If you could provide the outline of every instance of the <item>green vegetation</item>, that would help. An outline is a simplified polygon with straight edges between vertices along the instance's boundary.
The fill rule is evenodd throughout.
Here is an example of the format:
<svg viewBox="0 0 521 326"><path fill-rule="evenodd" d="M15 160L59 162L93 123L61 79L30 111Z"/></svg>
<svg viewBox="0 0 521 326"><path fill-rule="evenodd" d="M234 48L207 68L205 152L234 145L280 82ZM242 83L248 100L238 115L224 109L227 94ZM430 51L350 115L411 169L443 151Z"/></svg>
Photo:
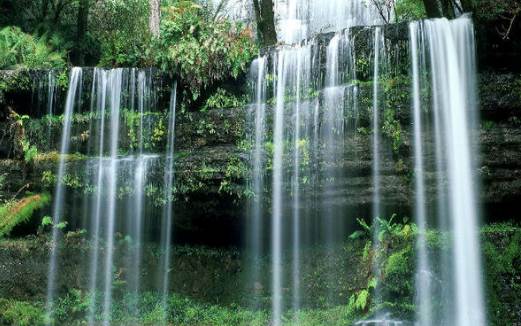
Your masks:
<svg viewBox="0 0 521 326"><path fill-rule="evenodd" d="M152 36L149 31L148 26L148 18L149 14L148 1L140 0L118 0L114 1L96 1L91 9L90 17L89 32L92 38L99 42L100 56L98 65L107 67L116 66L132 66L145 67L154 65L152 43Z"/></svg>
<svg viewBox="0 0 521 326"><path fill-rule="evenodd" d="M0 299L0 325L34 326L44 324L44 310L42 306L31 303L8 299Z"/></svg>
<svg viewBox="0 0 521 326"><path fill-rule="evenodd" d="M0 207L0 238L6 236L11 232L13 228L28 221L33 217L33 213L49 204L50 200L50 196L47 194L40 194L36 195L31 195L17 201L9 202Z"/></svg>
<svg viewBox="0 0 521 326"><path fill-rule="evenodd" d="M181 107L193 110L238 106L244 103L243 94L229 94L221 88L243 76L251 61L258 52L251 28L215 15L212 11L195 0L171 0L163 2L159 37L153 36L149 28L149 0L128 0L90 1L60 0L54 2L43 0L40 6L26 0L16 1L8 0L0 9L18 11L10 17L0 16L0 21L9 26L0 31L0 69L13 68L46 68L88 64L106 67L157 67L179 80L182 96ZM33 20L36 16L40 21Z"/></svg>
<svg viewBox="0 0 521 326"><path fill-rule="evenodd" d="M242 26L225 20L212 20L210 15L204 8L192 1L174 1L173 5L163 7L163 14L161 24L161 35L158 41L157 63L163 70L175 72L186 86L185 92L189 99L197 100L202 93L227 80L236 78L245 71L257 51L252 39L252 31Z"/></svg>
<svg viewBox="0 0 521 326"><path fill-rule="evenodd" d="M265 325L270 323L270 314L265 311L253 311L242 308L235 305L223 306L201 303L173 293L168 300L168 309L167 322L172 325L183 326L189 326L210 325L214 326ZM121 325L130 324L151 325L160 324L163 320L164 312L160 299L154 293L145 293L138 297L128 295L120 301L114 302L112 313L112 322ZM289 313L285 316L283 324L287 326L296 325L310 326L315 325L348 325L354 321L353 314L345 305L333 308L321 310L312 309L300 311L295 314ZM0 300L0 322L8 324L39 326L45 323L43 304L1 299ZM88 310L91 299L81 291L75 290L59 299L56 305L54 324L81 325L86 322L85 314ZM140 312L140 316L135 316L127 308L136 304Z"/></svg>
<svg viewBox="0 0 521 326"><path fill-rule="evenodd" d="M41 37L40 38L24 33L17 27L6 27L0 30L0 69L33 68L48 68L63 67L65 64L64 55L58 52L54 52L47 42L45 38Z"/></svg>
<svg viewBox="0 0 521 326"><path fill-rule="evenodd" d="M414 276L416 227L405 220L398 223L395 216L387 220L382 218L377 223L379 231L379 248L373 246L372 233L375 229L360 219L361 230L357 232L331 257L325 258L321 248L310 249L305 258L311 269L302 275L306 281L305 294L317 301L309 308L296 312L286 312L284 325L296 325L296 320L302 325L347 325L382 310L393 312L394 317L410 320L414 313ZM168 301L168 321L174 325L266 325L269 321L269 304L258 311L248 310L247 305L253 293L245 287L243 260L239 251L192 247L174 247L176 273L173 277L174 286L179 292L172 293ZM517 263L521 257L521 229L511 224L486 225L482 230L483 247L486 270L487 296L491 310L490 325L510 325L516 321L516 305L519 301L519 267ZM164 313L156 293L146 292L138 296L120 293L118 284L112 314L113 321L117 324L157 324ZM0 300L0 324L40 325L44 318L43 299L16 298L6 297L4 291ZM74 276L64 284L68 290L56 302L55 324L80 325L85 321L91 298L86 291L74 288ZM26 256L15 258L25 260L30 254L33 264L38 261L38 254L45 258L45 236L22 240L4 240L0 252L8 250L16 257L17 249ZM330 272L323 259L333 259L342 276L333 283L333 291L346 291L343 296L344 303L337 306L327 307L320 304L320 298L329 285L326 281ZM65 252L74 257L88 248L83 232L65 233ZM449 239L439 232L429 231L427 235L429 249L435 254L442 250L450 249L446 244ZM121 250L132 243L122 237L117 237L117 243ZM378 276L372 274L375 259L382 268L382 274ZM261 266L269 279L269 258ZM381 294L383 302L375 302L374 292L377 288ZM22 275L31 279L34 272L25 271ZM140 312L136 317L131 307L137 307ZM78 267L73 260L70 266ZM259 298L270 295L264 292Z"/></svg>
<svg viewBox="0 0 521 326"><path fill-rule="evenodd" d="M426 13L424 4L422 0L397 0L395 6L395 18L397 22L402 22L423 19L421 18L426 18Z"/></svg>
<svg viewBox="0 0 521 326"><path fill-rule="evenodd" d="M218 88L215 93L208 98L205 104L202 109L202 111L205 111L213 109L220 109L233 108L244 107L248 102L248 97L245 95L239 96L232 93L222 88Z"/></svg>

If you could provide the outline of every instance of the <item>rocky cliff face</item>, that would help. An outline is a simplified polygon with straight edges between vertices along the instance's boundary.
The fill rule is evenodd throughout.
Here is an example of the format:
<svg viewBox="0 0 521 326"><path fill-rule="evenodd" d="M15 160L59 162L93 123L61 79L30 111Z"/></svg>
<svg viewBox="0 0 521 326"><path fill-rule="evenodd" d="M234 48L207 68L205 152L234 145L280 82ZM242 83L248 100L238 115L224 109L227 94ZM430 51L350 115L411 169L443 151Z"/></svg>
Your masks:
<svg viewBox="0 0 521 326"><path fill-rule="evenodd" d="M249 185L249 152L252 146L251 133L251 108L244 107L199 112L178 111L176 130L176 147L175 180L177 238L180 242L204 238L207 244L232 242L240 244L249 199L252 195ZM0 175L4 176L4 197L9 198L23 188L36 192L53 190L54 175L59 157L57 153L62 123L62 105L57 106L57 114L50 119L35 99L34 82L46 74L41 72L2 72L0 78L4 85L1 89L2 119L0 123ZM491 221L521 218L515 205L521 198L521 75L495 73L483 70L478 79L481 121L480 130L474 131L481 148L481 161L476 172L482 179L481 196L485 211L485 219ZM386 78L382 81L385 91L383 104L388 113L384 118L388 128L383 130L382 161L382 192L385 215L397 214L411 216L412 167L410 85L407 34L407 24L384 26L387 45ZM341 173L328 193L329 203L340 210L354 213L350 218L369 216L372 200L371 155L372 59L372 28L353 28L350 32L356 54L359 116L355 125L346 133L345 144L347 150L341 160L334 163ZM86 109L74 116L71 140L72 155L67 158L68 179L64 181L70 190L79 194L90 186L84 177L89 159L90 126L95 122ZM163 153L166 145L165 125L168 102L168 83L161 83L161 74L154 76L160 86L157 110L146 114L145 122L149 127L146 143L147 150L156 153ZM125 112L125 121L120 130L120 153L131 154L136 145L136 121L131 112ZM321 74L317 84L323 84L326 46L334 34L322 34L315 39ZM38 149L38 155L30 162L24 162L17 135L22 131L29 143ZM30 116L23 123L23 129L17 128L14 120L8 118L10 110ZM436 175L426 170L428 198L433 198ZM63 103L67 73L59 73L61 80L57 96ZM303 193L311 199L319 194L322 185L318 184ZM163 162L160 158L158 168L151 172L150 178L160 180ZM310 101L321 101L322 94L318 91ZM88 92L84 92L84 103L90 103ZM89 83L89 73L87 69L85 84ZM433 161L433 157L426 157L426 162ZM272 111L268 106L268 121ZM317 169L325 162L317 162ZM266 175L268 179L271 172L268 168ZM151 192L147 196L158 196Z"/></svg>

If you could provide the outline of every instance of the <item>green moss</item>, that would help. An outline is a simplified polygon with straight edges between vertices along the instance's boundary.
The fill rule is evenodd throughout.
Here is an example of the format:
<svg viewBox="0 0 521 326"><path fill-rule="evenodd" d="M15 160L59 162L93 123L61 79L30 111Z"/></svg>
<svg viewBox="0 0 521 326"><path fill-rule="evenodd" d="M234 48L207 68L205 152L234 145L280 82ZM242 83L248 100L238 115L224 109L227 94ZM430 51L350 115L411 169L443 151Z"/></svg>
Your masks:
<svg viewBox="0 0 521 326"><path fill-rule="evenodd" d="M35 211L44 207L50 202L50 195L46 194L39 194L26 197L18 201L9 203L0 207L0 238L9 234L12 230L16 226L29 221L32 217Z"/></svg>
<svg viewBox="0 0 521 326"><path fill-rule="evenodd" d="M414 291L412 267L414 266L414 261L412 261L412 246L408 244L405 248L390 255L385 264L384 271L386 288L394 294L398 294L407 299Z"/></svg>

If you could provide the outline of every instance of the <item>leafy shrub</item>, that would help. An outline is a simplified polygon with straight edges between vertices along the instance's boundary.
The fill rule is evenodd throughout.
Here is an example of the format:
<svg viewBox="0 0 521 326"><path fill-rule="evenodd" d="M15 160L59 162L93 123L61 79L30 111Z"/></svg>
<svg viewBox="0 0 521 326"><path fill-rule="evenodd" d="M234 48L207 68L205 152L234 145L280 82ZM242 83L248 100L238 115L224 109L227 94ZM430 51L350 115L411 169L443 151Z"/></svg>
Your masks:
<svg viewBox="0 0 521 326"><path fill-rule="evenodd" d="M150 34L148 25L149 7L147 0L112 0L110 1L98 1L93 5L89 27L91 34L95 35L100 44L101 56L99 65L104 66L148 66L153 65L151 50L151 42L152 38Z"/></svg>
<svg viewBox="0 0 521 326"><path fill-rule="evenodd" d="M193 1L185 0L180 0L169 6L163 7L157 62L163 70L175 72L186 85L192 100L198 99L202 92L212 84L232 78L237 78L247 67L252 58L257 52L252 36L253 32L239 24L235 24L225 20L212 20L208 12L204 8Z"/></svg>
<svg viewBox="0 0 521 326"><path fill-rule="evenodd" d="M222 88L218 88L217 91L208 98L205 105L203 106L202 111L205 111L213 109L236 108L246 105L248 102L248 97L243 95L242 97L233 94Z"/></svg>
<svg viewBox="0 0 521 326"><path fill-rule="evenodd" d="M0 325L34 326L44 324L43 315L44 317L44 312L41 307L24 302L4 299L0 299Z"/></svg>
<svg viewBox="0 0 521 326"><path fill-rule="evenodd" d="M62 53L54 52L47 44L44 37L38 38L24 33L17 27L5 27L0 32L0 69L29 68L43 68L62 67L66 64Z"/></svg>

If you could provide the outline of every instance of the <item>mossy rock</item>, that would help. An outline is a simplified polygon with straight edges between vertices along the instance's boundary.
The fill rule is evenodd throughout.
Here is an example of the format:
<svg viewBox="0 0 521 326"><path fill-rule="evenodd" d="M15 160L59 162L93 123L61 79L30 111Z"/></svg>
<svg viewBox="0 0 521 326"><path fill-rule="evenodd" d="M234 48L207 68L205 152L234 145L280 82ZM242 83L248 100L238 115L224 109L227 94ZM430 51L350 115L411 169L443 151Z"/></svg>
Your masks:
<svg viewBox="0 0 521 326"><path fill-rule="evenodd" d="M29 222L33 217L33 213L49 204L51 199L49 194L43 193L45 194L30 195L18 201L10 203L0 207L0 238L9 235L14 228L22 224Z"/></svg>

